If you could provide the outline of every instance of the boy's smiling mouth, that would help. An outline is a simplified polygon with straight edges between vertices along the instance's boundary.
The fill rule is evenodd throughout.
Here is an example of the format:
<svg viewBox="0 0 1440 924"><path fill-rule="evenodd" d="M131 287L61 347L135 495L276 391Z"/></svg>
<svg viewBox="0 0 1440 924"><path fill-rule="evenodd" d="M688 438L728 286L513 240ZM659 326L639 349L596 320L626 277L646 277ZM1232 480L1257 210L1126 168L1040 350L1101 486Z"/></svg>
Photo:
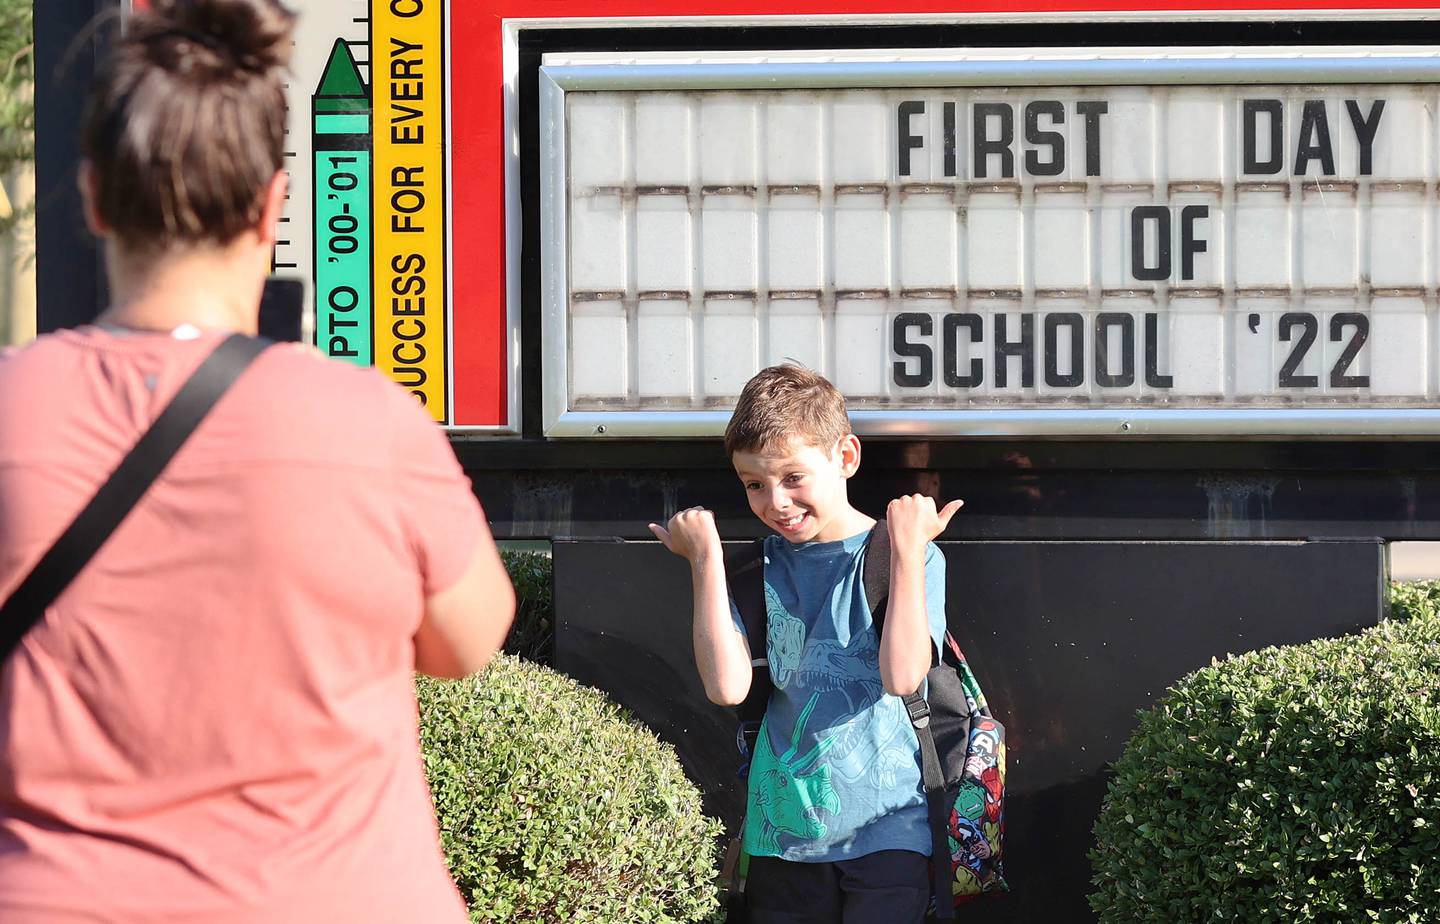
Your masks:
<svg viewBox="0 0 1440 924"><path fill-rule="evenodd" d="M805 512L801 512L788 517L782 518L776 517L773 521L780 531L786 533L793 533L799 531L806 521L809 515Z"/></svg>

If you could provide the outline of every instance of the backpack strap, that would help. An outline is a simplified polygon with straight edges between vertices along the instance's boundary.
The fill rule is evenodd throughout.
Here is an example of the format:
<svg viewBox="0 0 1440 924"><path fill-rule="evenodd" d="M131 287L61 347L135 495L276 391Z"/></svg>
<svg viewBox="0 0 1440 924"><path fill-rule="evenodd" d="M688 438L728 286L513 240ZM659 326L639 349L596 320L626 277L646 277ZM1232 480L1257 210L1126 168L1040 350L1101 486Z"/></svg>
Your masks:
<svg viewBox="0 0 1440 924"><path fill-rule="evenodd" d="M726 578L731 597L740 615L751 654L752 678L746 699L737 708L739 722L736 741L744 762L739 773L742 778L746 777L773 687L768 664L766 642L768 631L767 609L764 588L764 565L763 540L734 546L725 556Z"/></svg>
<svg viewBox="0 0 1440 924"><path fill-rule="evenodd" d="M948 828L949 814L945 791L945 778L930 724L930 709L925 697L918 692L901 697L919 743L923 787L925 791L932 844L932 887L936 920L954 920L954 909ZM886 520L878 520L867 541L862 567L862 581L878 639L882 635L890 585L891 544Z"/></svg>
<svg viewBox="0 0 1440 924"><path fill-rule="evenodd" d="M30 629L42 619L47 608L54 603L118 527L233 382L271 342L234 333L225 339L199 366L87 504L0 607L0 661L8 657Z"/></svg>
<svg viewBox="0 0 1440 924"><path fill-rule="evenodd" d="M751 654L752 678L746 698L736 709L738 717L736 743L742 758L742 764L737 774L744 781L747 777L773 686L769 670L767 649L768 617L764 588L764 564L763 541L727 546L725 557L726 579L730 595L740 615ZM742 815L737 834L728 845L722 878L728 885L726 921L743 922L747 918L745 892L749 858L744 856L743 841L747 818Z"/></svg>

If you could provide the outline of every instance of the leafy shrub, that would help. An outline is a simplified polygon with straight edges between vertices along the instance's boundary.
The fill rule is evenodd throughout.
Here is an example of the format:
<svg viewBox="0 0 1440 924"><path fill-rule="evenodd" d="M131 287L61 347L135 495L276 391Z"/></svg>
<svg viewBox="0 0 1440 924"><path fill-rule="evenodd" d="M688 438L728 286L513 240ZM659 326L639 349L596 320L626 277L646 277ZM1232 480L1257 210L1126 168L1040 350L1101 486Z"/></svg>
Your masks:
<svg viewBox="0 0 1440 924"><path fill-rule="evenodd" d="M34 4L29 0L0 0L0 179L6 179L6 189L13 195L19 189L9 182L17 168L33 165L35 155L34 46ZM26 196L26 201L13 202L0 191L0 235L10 235L19 223L34 213L33 197Z"/></svg>
<svg viewBox="0 0 1440 924"><path fill-rule="evenodd" d="M1434 922L1440 905L1440 670L1440 619L1430 613L1408 621L1391 621L1357 636L1255 652L1201 669L1180 681L1155 708L1146 712L1119 762L1095 830L1093 907L1103 922Z"/></svg>
<svg viewBox="0 0 1440 924"><path fill-rule="evenodd" d="M502 558L516 591L517 603L514 623L504 647L505 652L544 665L553 665L554 627L552 576L552 561L550 556L542 552L502 551Z"/></svg>
<svg viewBox="0 0 1440 924"><path fill-rule="evenodd" d="M1403 583L1395 582L1390 585L1390 618L1400 620L1411 619L1419 617L1433 617L1440 609L1440 581L1427 581L1425 582Z"/></svg>
<svg viewBox="0 0 1440 924"><path fill-rule="evenodd" d="M450 868L470 906L472 921L636 923L703 921L717 904L713 878L720 824L703 814L699 791L685 776L674 751L598 693L546 668L503 655L479 678L450 682L419 679L423 755Z"/></svg>

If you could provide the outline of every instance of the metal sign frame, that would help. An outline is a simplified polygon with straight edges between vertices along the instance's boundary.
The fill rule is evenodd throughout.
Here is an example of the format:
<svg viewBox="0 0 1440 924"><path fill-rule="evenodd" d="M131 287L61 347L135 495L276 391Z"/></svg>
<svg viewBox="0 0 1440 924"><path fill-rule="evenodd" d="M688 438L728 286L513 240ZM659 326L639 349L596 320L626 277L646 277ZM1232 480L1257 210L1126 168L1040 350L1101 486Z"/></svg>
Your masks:
<svg viewBox="0 0 1440 924"><path fill-rule="evenodd" d="M566 134L565 94L572 91L1031 86L1074 86L1440 83L1440 48L1429 46L1346 47L1125 48L1074 50L1054 48L968 50L954 54L886 49L838 52L652 53L547 54L540 68L542 303L544 349L544 434L551 437L712 437L723 432L729 410L653 410L577 411L569 409L569 368ZM1440 408L1171 408L1125 406L1106 408L885 409L851 411L858 433L873 436L1248 436L1318 437L1337 436L1440 436Z"/></svg>

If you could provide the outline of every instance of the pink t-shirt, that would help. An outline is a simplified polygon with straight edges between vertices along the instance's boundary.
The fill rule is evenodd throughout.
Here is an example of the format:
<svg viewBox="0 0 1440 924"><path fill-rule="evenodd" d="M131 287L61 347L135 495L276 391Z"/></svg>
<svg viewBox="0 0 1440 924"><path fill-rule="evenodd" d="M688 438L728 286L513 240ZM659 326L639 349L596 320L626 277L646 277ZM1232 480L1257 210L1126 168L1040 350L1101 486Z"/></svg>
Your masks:
<svg viewBox="0 0 1440 924"><path fill-rule="evenodd" d="M235 384L108 543L0 669L0 922L461 922L465 910L444 865L418 747L413 640L427 597L460 579L486 531L481 512L443 435L409 395L376 373L327 360L306 347L270 347ZM83 330L58 333L0 357L0 598L7 597L219 339Z"/></svg>

